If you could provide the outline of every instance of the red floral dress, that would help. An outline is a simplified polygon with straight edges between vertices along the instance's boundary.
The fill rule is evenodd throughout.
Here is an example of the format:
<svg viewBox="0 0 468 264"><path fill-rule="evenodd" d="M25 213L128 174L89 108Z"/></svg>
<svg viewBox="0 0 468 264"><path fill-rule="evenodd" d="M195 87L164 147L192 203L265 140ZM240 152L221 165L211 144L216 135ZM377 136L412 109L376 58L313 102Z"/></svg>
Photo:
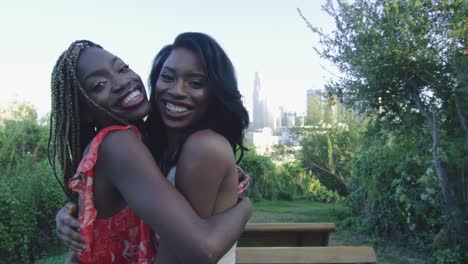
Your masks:
<svg viewBox="0 0 468 264"><path fill-rule="evenodd" d="M94 206L93 189L94 169L99 153L99 147L103 139L110 131L132 129L141 139L141 136L137 128L133 126L110 126L101 130L94 138L90 145L89 151L82 159L76 172L76 176L68 183L69 188L78 193L83 202L83 206L79 219L81 222L80 233L85 241L86 249L78 255L82 263L97 263L101 264L114 263L138 263L140 264L151 263L155 257L155 251L152 244L151 233L149 226L144 223L135 213L131 208L127 207L116 214L110 217L102 219L96 219L97 211Z"/></svg>

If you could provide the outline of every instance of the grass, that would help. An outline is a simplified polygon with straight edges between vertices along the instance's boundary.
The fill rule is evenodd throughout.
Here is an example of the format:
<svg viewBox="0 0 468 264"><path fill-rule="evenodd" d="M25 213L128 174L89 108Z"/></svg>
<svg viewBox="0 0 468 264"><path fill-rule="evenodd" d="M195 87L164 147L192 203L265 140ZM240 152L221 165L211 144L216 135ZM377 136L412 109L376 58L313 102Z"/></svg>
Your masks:
<svg viewBox="0 0 468 264"><path fill-rule="evenodd" d="M424 256L408 249L403 245L390 241L382 241L379 239L355 232L349 228L340 224L342 220L349 216L351 212L345 205L339 204L328 204L306 201L263 201L254 203L254 213L249 222L335 222L337 225L337 231L331 234L329 246L351 246L368 245L373 246L376 251L378 263L391 264L404 264L409 263L413 264L423 263ZM63 263L68 253L63 253L58 255L41 259L35 264L52 264Z"/></svg>
<svg viewBox="0 0 468 264"><path fill-rule="evenodd" d="M342 204L329 204L306 201L262 201L254 204L254 213L249 222L333 222L337 224L337 231L331 234L329 242L329 246L359 246L364 245L373 246L377 255L378 263L389 264L423 264L425 256L417 252L411 250L395 241L383 241L377 238L356 232L341 224L342 221L352 214L349 208Z"/></svg>
<svg viewBox="0 0 468 264"><path fill-rule="evenodd" d="M35 264L63 264L68 256L69 252L65 252L58 255L46 257L47 258L43 258L35 262Z"/></svg>
<svg viewBox="0 0 468 264"><path fill-rule="evenodd" d="M329 204L306 201L262 201L254 204L254 213L249 222L339 222L350 214L350 210L346 206L339 204Z"/></svg>

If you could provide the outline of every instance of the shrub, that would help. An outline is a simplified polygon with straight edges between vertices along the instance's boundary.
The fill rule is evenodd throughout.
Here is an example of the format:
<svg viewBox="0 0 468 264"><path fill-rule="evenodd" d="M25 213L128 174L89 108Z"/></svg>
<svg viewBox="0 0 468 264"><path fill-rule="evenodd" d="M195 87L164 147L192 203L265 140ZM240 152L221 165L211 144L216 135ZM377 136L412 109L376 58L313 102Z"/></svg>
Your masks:
<svg viewBox="0 0 468 264"><path fill-rule="evenodd" d="M341 198L337 193L329 190L310 172L303 168L300 161L288 162L276 165L272 161L269 157L257 155L254 151L248 151L240 165L248 174L252 176L252 183L246 194L254 200L260 200L264 199L275 200L311 200L319 202L338 202Z"/></svg>
<svg viewBox="0 0 468 264"><path fill-rule="evenodd" d="M378 235L390 236L411 237L410 244L417 249L430 250L433 239L444 222L442 214L440 191L437 185L437 180L432 169L431 159L429 151L423 148L426 144L427 138L408 131L404 134L381 132L367 136L367 142L362 147L354 163L352 176L350 181L352 190L350 194L346 199L356 215L361 215L361 225L366 227L368 231Z"/></svg>
<svg viewBox="0 0 468 264"><path fill-rule="evenodd" d="M56 211L65 203L65 197L60 187L52 175L49 165L46 159L46 147L48 132L48 126L37 124L35 110L26 104L19 104L14 108L9 110L11 114L4 114L11 119L0 119L0 263L30 263L42 255L45 251L58 245L55 233L55 225L54 218Z"/></svg>

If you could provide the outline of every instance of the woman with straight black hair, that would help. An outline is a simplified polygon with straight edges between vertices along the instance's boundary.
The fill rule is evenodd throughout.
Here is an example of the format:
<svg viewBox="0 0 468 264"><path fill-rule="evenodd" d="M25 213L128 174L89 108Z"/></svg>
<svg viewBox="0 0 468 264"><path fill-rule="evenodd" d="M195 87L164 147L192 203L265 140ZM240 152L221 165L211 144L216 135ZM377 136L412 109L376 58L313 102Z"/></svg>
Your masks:
<svg viewBox="0 0 468 264"><path fill-rule="evenodd" d="M189 32L178 35L173 44L163 48L154 60L149 80L149 84L151 92L150 101L153 109L147 121L149 134L154 135L150 139L150 147L167 177L187 199L199 216L203 218L220 213L230 208L235 204L237 198L236 153L241 161L243 153L246 149L243 143L244 132L249 123L248 113L242 103L233 66L225 52L215 40L206 34ZM157 256L160 261L169 262L176 258L177 249L166 250L164 241L160 241L160 252L170 252L171 254ZM235 263L235 246L218 262L221 263Z"/></svg>

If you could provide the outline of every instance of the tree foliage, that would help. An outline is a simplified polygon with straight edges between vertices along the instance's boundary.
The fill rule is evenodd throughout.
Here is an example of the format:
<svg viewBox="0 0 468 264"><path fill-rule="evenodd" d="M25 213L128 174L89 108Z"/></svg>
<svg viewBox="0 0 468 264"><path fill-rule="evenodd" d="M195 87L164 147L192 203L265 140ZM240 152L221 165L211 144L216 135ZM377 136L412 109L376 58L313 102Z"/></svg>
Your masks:
<svg viewBox="0 0 468 264"><path fill-rule="evenodd" d="M27 104L17 103L2 111L2 115L0 119L0 262L13 263L29 263L33 261L47 250L57 246L54 217L57 210L63 205L65 198L59 186L50 171L46 156L46 146L49 128L45 125L39 125L36 121L37 116L34 108Z"/></svg>
<svg viewBox="0 0 468 264"><path fill-rule="evenodd" d="M307 200L311 200L319 202L336 202L342 199L336 192L331 191L322 184L319 179L315 177L312 173L306 170L299 161L292 161L275 164L270 157L257 155L253 150L247 152L240 164L245 171L252 176L252 183L246 194L251 198L255 200L297 200L302 199Z"/></svg>
<svg viewBox="0 0 468 264"><path fill-rule="evenodd" d="M362 136L366 128L367 120L359 116L356 112L345 106L333 98L327 102L328 110L323 114L330 116L328 124L323 120L315 125L294 129L294 133L300 138L302 149L301 154L301 158L304 167L312 171L321 181L329 189L338 191L342 195L347 194L349 179L354 158L361 143ZM332 107L335 107L336 111L332 112Z"/></svg>
<svg viewBox="0 0 468 264"><path fill-rule="evenodd" d="M463 212L467 213L467 190L466 159L468 134L466 125L467 97L467 41L466 20L468 13L468 1L378 0L373 1L357 0L350 3L343 1L334 2L329 0L322 9L335 18L336 30L328 34L315 27L303 17L311 30L320 36L321 48L316 50L324 58L334 63L342 74L339 78L326 86L328 92L336 95L344 102L375 118L377 124L372 131L376 134L367 139L375 140L377 145L368 144L359 155L354 171L355 190L360 203L366 201L379 210L397 207L403 216L412 218L392 227L390 231L407 232L423 228L424 224L416 219L430 208L441 208L443 223L435 221L432 228L435 248L443 241L454 250L461 252ZM435 190L436 195L432 196L437 201L433 206L427 203L429 195L426 188ZM369 217L381 220L394 213L392 209L381 217L374 215ZM380 167L375 159L376 154L385 160ZM427 182L435 177L432 188L421 183ZM393 139L402 140L395 145L387 145Z"/></svg>

